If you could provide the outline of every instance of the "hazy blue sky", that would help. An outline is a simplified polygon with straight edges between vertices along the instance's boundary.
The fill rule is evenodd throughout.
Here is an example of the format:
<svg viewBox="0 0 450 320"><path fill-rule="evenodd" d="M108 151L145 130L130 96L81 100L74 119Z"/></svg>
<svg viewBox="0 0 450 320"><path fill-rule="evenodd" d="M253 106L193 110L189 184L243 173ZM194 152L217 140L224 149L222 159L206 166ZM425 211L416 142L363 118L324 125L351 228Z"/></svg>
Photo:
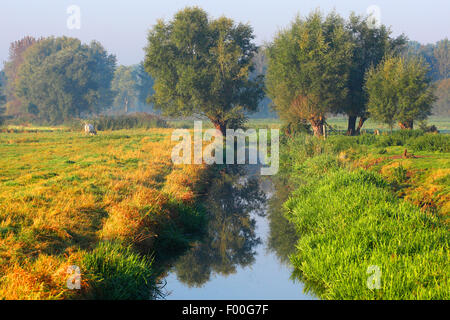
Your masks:
<svg viewBox="0 0 450 320"><path fill-rule="evenodd" d="M190 1L186 0L125 0L121 1L109 0L8 0L2 2L1 9L0 30L0 65L7 59L9 44L13 41L21 38L26 35L38 36L63 35L76 37L85 42L95 39L100 41L108 50L116 55L121 64L134 64L143 59L143 48L146 44L146 33L158 18L170 19L176 11L189 5L197 5L203 8L214 17L225 15L238 21L250 23L254 28L258 43L269 41L279 29L287 26L297 13L305 15L319 6L326 13L334 8L343 15L347 17L351 10L364 15L368 7L375 5L381 9L381 23L392 26L395 36L403 32L410 38L427 44L448 37L450 28L450 0L444 0L339 0L229 0L225 1L209 0ZM78 5L81 9L81 30L69 30L65 24L69 16L66 12L69 5Z"/></svg>

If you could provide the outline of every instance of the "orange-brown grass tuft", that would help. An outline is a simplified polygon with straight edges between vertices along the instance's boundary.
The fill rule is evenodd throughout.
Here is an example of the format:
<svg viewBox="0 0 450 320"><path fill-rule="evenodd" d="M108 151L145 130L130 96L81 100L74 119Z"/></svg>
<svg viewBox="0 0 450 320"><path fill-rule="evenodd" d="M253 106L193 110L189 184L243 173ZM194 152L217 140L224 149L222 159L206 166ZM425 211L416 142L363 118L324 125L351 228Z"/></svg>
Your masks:
<svg viewBox="0 0 450 320"><path fill-rule="evenodd" d="M153 243L153 239L157 234L157 225L153 217L155 215L170 215L170 213L165 207L168 202L168 197L161 192L155 189L140 186L131 197L125 199L120 203L112 205L109 210L109 216L104 225L101 233L104 240L120 240L127 243L142 245L150 249Z"/></svg>
<svg viewBox="0 0 450 320"><path fill-rule="evenodd" d="M101 241L111 239L139 245L151 250L160 229L159 225L177 216L176 209L172 209L171 200L191 204L195 199L205 166L173 166L171 159L171 151L175 143L170 140L172 129L152 129L148 130L126 130L100 133L95 137L87 137L80 133L62 132L14 133L0 133L0 235L0 299L60 299L77 297L88 289L89 279L94 279L95 275L86 275L81 292L75 292L66 288L67 267L72 264L81 266L83 257L97 247Z"/></svg>
<svg viewBox="0 0 450 320"><path fill-rule="evenodd" d="M67 281L71 275L69 267L73 265L80 265L80 259L81 255L78 254L69 258L65 258L46 255L39 255L37 259L32 262L20 265L17 263L8 267L2 279L2 286L0 286L0 296L6 299L13 300L25 300L61 299L69 297L76 298L80 292L70 290L67 286ZM81 277L81 283L84 288L88 288L87 277Z"/></svg>
<svg viewBox="0 0 450 320"><path fill-rule="evenodd" d="M403 159L399 156L389 156L378 157L372 153L360 158L353 162L353 168L362 167L371 170L375 170L381 174L389 181L397 183L397 187L399 191L398 195L413 203L423 209L441 215L447 223L449 222L450 206L450 169L444 167L448 165L448 160L443 155L441 159L434 155L417 156L413 158ZM404 170L403 181L398 181L398 175Z"/></svg>

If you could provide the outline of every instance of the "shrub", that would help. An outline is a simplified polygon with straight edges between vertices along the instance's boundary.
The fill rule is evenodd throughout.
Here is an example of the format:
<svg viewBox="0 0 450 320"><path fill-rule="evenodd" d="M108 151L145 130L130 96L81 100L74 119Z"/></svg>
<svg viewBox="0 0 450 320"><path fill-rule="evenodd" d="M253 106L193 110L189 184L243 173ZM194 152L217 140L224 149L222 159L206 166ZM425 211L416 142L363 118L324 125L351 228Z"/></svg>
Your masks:
<svg viewBox="0 0 450 320"><path fill-rule="evenodd" d="M355 137L356 142L361 145L372 145L376 143L377 141L377 136L376 136L372 134L362 134L360 135Z"/></svg>
<svg viewBox="0 0 450 320"><path fill-rule="evenodd" d="M331 150L335 153L339 153L339 152L347 150L351 148L356 148L362 145L371 145L377 143L377 137L373 135L367 134L363 134L359 136L341 136L343 135L332 136L327 139L327 144L330 145Z"/></svg>
<svg viewBox="0 0 450 320"><path fill-rule="evenodd" d="M114 117L100 117L94 120L94 122L98 130L116 130L125 129L142 128L146 129L155 128L163 128L167 127L166 122L157 116L145 113L137 113L135 114L125 115Z"/></svg>
<svg viewBox="0 0 450 320"><path fill-rule="evenodd" d="M384 136L379 137L379 138L376 144L377 147L402 146L404 146L407 142L408 140L415 139L424 135L424 132L421 130L400 130L392 133L390 135Z"/></svg>
<svg viewBox="0 0 450 320"><path fill-rule="evenodd" d="M436 152L434 151L443 152L450 152L450 136L446 135L436 134L427 134L418 137L407 139L407 145L416 151L427 151Z"/></svg>
<svg viewBox="0 0 450 320"><path fill-rule="evenodd" d="M419 122L419 126L420 130L421 130L427 133L440 133L435 125L428 125L426 120L424 120Z"/></svg>
<svg viewBox="0 0 450 320"><path fill-rule="evenodd" d="M338 153L342 151L347 150L357 145L358 143L357 139L354 137L338 135L336 136L330 136L328 140L326 142L327 144L330 148L333 153Z"/></svg>
<svg viewBox="0 0 450 320"><path fill-rule="evenodd" d="M405 141L410 138L416 138L424 135L426 133L422 130L397 130L399 131L395 131L390 135L394 137L402 140Z"/></svg>
<svg viewBox="0 0 450 320"><path fill-rule="evenodd" d="M157 116L146 113L137 113L133 114L124 115L116 116L102 116L88 120L74 120L68 124L72 130L77 131L82 129L82 123L87 122L93 124L97 130L102 131L113 130L132 129L143 128L141 129L160 128L168 128L166 121Z"/></svg>
<svg viewBox="0 0 450 320"><path fill-rule="evenodd" d="M308 134L312 132L311 127L309 124L304 121L300 120L301 121L289 122L287 123L282 126L281 131L285 133L288 137L289 136L308 133Z"/></svg>
<svg viewBox="0 0 450 320"><path fill-rule="evenodd" d="M402 138L391 135L387 136L384 136L380 137L376 144L377 147L383 147L383 148L391 146L402 146L404 145L404 141Z"/></svg>

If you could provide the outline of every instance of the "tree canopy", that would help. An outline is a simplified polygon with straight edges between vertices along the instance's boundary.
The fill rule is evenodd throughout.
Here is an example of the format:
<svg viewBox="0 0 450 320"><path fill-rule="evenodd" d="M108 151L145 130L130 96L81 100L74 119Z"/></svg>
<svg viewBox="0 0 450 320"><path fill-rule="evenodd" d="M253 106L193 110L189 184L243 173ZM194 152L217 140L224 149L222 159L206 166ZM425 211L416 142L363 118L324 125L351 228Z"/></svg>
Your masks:
<svg viewBox="0 0 450 320"><path fill-rule="evenodd" d="M3 122L3 118L2 116L5 111L4 104L6 100L6 98L3 92L4 92L4 73L2 72L0 72L0 126Z"/></svg>
<svg viewBox="0 0 450 320"><path fill-rule="evenodd" d="M154 89L155 93L150 100L167 115L176 116L183 116L200 115L206 117L220 130L225 133L226 128L238 126L244 119L244 111L254 111L263 95L261 78L250 79L249 75L253 68L252 58L258 49L253 42L254 37L252 28L248 25L240 23L236 24L233 20L223 17L216 19L211 19L203 9L195 7L189 7L176 13L173 19L167 23L161 20L150 30L148 37L148 45L146 49L145 69L155 81Z"/></svg>
<svg viewBox="0 0 450 320"><path fill-rule="evenodd" d="M2 76L3 94L6 99L6 114L13 117L51 123L59 123L74 117L87 116L104 111L139 112L158 110L171 117L200 116L208 119L224 134L227 128L237 128L249 117L274 117L276 112L286 123L288 130L300 130L313 128L315 134L320 136L327 117L336 114L348 115L348 135L358 134L366 119L370 117L368 92L365 85L369 69L373 76L382 61L387 64L387 57L403 56L406 65L419 65L411 62L418 58L429 66L426 77L435 82L437 98L432 112L436 115L448 115L449 44L447 38L432 44L423 45L414 41L408 41L404 34L394 38L390 29L384 25L376 26L369 21L369 17L352 14L345 20L334 11L325 16L318 9L306 17L296 17L289 27L279 32L271 44L259 48L255 45L253 30L249 24L238 23L226 17L212 18L199 7L188 7L176 13L170 21L159 20L149 32L144 61L136 65L116 67L116 59L97 42L83 44L77 39L66 37L35 38L28 36L12 43ZM391 110L399 119L402 106L389 107L386 102L384 119L393 121ZM402 125L409 126L410 118L424 118L424 114L412 116L405 110ZM380 119L382 107L377 111L371 106L376 118ZM397 84L396 90L413 90L406 86Z"/></svg>
<svg viewBox="0 0 450 320"><path fill-rule="evenodd" d="M386 57L380 65L376 68L371 68L367 74L366 88L368 95L368 109L371 115L374 119L387 124L392 128L395 122L399 122L400 127L404 129L412 129L414 120L425 120L431 113L431 109L433 104L436 99L434 93L434 88L431 84L431 79L427 76L428 68L422 60L416 57L412 58L398 57Z"/></svg>
<svg viewBox="0 0 450 320"><path fill-rule="evenodd" d="M435 115L450 116L450 78L439 81L437 84L436 93L437 100L435 104L432 111L434 116Z"/></svg>
<svg viewBox="0 0 450 320"><path fill-rule="evenodd" d="M145 70L143 63L130 66L120 66L116 69L112 83L112 89L115 96L113 104L115 110L119 109L123 112L127 113L132 109L135 111L147 111L151 106L147 104L147 100L153 93L153 80Z"/></svg>
<svg viewBox="0 0 450 320"><path fill-rule="evenodd" d="M52 37L41 40L27 50L24 55L24 60L19 69L15 85L17 96L27 103L29 112L33 113L40 119L49 123L58 123L71 118L100 111L111 104L113 96L111 85L116 63L115 56L109 55L100 43L94 41L87 45L83 44L77 39L65 37L57 38Z"/></svg>
<svg viewBox="0 0 450 320"><path fill-rule="evenodd" d="M353 45L351 64L348 87L348 102L344 104L342 112L348 115L349 119L348 124L348 134L351 135L357 134L368 117L366 110L367 102L367 97L364 91L365 73L372 67L376 67L387 54L393 55L398 54L405 48L407 39L404 35L392 39L391 35L392 31L384 25L377 27L369 22L369 17L363 17L352 13L348 21L346 27L350 32ZM357 117L360 117L358 128L356 128L356 123Z"/></svg>
<svg viewBox="0 0 450 320"><path fill-rule="evenodd" d="M273 43L268 49L269 61L266 79L267 92L280 116L288 122L298 122L304 119L310 122L315 134L319 136L323 134L323 127L327 113L339 113L348 98L348 90L347 86L350 70L353 46L348 33L345 29L344 20L334 12L324 18L319 11L315 11L304 19L298 16L288 29L281 31L275 38Z"/></svg>
<svg viewBox="0 0 450 320"><path fill-rule="evenodd" d="M148 102L150 97L155 93L153 88L154 84L154 80L145 70L144 62L141 62L136 66L135 71L137 79L137 84L138 100L141 105L152 105Z"/></svg>
<svg viewBox="0 0 450 320"><path fill-rule="evenodd" d="M17 97L15 89L15 82L17 78L19 69L24 61L24 55L27 49L40 40L27 36L19 40L12 42L9 49L9 57L4 66L4 71L6 79L5 84L5 95L8 103L7 107L9 115L16 115L21 114L27 111L21 100Z"/></svg>
<svg viewBox="0 0 450 320"><path fill-rule="evenodd" d="M115 72L114 78L112 82L112 89L115 94L114 103L113 101L114 106L118 106L123 107L124 112L127 113L130 107L135 106L137 103L138 98L137 85L137 78L135 73L133 67L119 66Z"/></svg>
<svg viewBox="0 0 450 320"><path fill-rule="evenodd" d="M439 81L445 79L450 78L450 50L449 41L447 38L437 42L434 44L428 44L424 45L419 43L420 42L412 41L408 42L408 46L406 52L406 56L410 57L417 56L422 58L430 67L428 75L432 78L433 81Z"/></svg>

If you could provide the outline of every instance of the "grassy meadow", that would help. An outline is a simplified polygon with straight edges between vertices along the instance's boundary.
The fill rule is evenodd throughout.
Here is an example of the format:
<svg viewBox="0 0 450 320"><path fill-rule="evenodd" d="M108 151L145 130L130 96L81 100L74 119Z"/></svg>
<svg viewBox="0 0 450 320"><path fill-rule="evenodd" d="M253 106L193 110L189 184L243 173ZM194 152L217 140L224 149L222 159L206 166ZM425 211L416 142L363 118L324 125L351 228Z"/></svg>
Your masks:
<svg viewBox="0 0 450 320"><path fill-rule="evenodd" d="M0 300L92 300L235 299L267 299L394 300L450 300L450 144L448 20L438 15L441 6L427 5L436 12L423 11L422 24L407 33L408 27L419 23L402 9L422 10L416 6L372 5L360 13L364 7L317 5L291 1L284 6L274 2L208 4L209 12L190 1L167 1L163 4L142 1L117 5L102 16L100 0L82 4L88 22L94 19L99 23L82 23L81 5L69 5L66 11L46 10L45 6L4 6L8 37L3 37L3 64L0 70ZM214 317L217 307L196 307L191 304L173 313ZM270 314L265 305L261 311L241 305L228 314ZM52 22L56 32L49 32L50 24L34 23L37 16ZM391 27L380 22L380 10L394 23ZM249 21L261 23L261 8L267 16L263 29ZM243 21L216 12L236 12ZM108 37L107 21L123 22L111 29ZM400 14L411 19L395 19Z"/></svg>
<svg viewBox="0 0 450 320"><path fill-rule="evenodd" d="M141 128L99 132L98 136L87 136L68 127L7 126L0 134L0 299L151 299L161 295L159 282L165 271L164 262L186 251L193 242L200 239L207 223L205 210L200 203L212 174L205 165L174 166L170 157L174 143L170 139L173 128L193 128L193 121L168 121L167 128ZM284 188L291 191L289 199L284 203L284 212L299 239L290 260L295 269L293 276L299 279L321 299L448 299L450 290L449 276L450 152L450 136L443 134L427 134L419 130L384 132L381 136L365 133L355 137L332 134L325 140L302 134L290 137L281 136L279 177L285 182ZM368 289L367 284L369 266L378 266L382 272L380 289ZM72 265L81 269L81 290L70 290L66 284L72 275L66 272ZM250 128L281 128L281 121L271 119L251 119L246 126ZM329 123L339 123L335 118Z"/></svg>
<svg viewBox="0 0 450 320"><path fill-rule="evenodd" d="M449 255L450 173L450 136L424 133L419 131L399 132L377 136L367 134L356 137L331 136L326 140L319 140L310 136L300 136L286 141L282 149L282 173L290 182L293 192L284 205L286 217L295 227L299 240L290 259L295 268L294 276L305 282L308 288L324 299L449 299L450 285ZM380 269L380 287L376 289L367 285L373 265Z"/></svg>
<svg viewBox="0 0 450 320"><path fill-rule="evenodd" d="M6 132L0 133L0 299L58 299L77 298L122 299L151 298L159 293L156 285L159 271L153 265L158 256L185 250L196 233L200 232L205 219L201 209L195 202L206 180L206 167L198 165L174 166L170 158L173 144L170 140L171 129L126 130L99 132L98 136L87 136L80 132L72 132L65 130L42 130L21 131L16 128L15 133ZM81 290L69 290L66 284L69 277L67 270L72 264L81 268Z"/></svg>

